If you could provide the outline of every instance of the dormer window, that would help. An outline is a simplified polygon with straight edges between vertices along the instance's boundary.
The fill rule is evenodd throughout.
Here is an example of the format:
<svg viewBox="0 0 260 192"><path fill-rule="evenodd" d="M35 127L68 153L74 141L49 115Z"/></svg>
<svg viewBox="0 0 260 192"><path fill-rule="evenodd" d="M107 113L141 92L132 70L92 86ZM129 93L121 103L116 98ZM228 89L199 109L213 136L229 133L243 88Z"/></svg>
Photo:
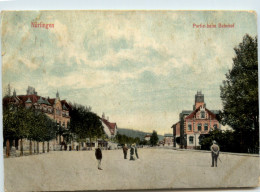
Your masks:
<svg viewBox="0 0 260 192"><path fill-rule="evenodd" d="M205 111L201 111L200 114L200 118L204 119L205 117Z"/></svg>

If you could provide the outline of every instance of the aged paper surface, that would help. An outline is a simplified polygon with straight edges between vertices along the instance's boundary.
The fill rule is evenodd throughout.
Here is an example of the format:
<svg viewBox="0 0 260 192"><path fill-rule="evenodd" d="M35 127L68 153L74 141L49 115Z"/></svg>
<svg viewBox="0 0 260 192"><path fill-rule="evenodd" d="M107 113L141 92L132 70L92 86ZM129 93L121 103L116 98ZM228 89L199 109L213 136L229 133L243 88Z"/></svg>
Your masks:
<svg viewBox="0 0 260 192"><path fill-rule="evenodd" d="M258 73L254 60L257 55L254 48L257 43L256 13L251 11L4 11L2 15L2 65L3 109L5 191L62 191L95 190L158 189L253 187L257 187L259 175L259 144L252 135L259 134L259 122L254 120L248 122L242 132L234 122L240 121L240 115L231 122L224 116L223 107L225 100L220 86L224 87L223 81L227 79L226 75L234 66L234 62L241 62L244 67L240 73L249 79ZM258 103L258 88L251 79L249 84L243 84L238 91L238 107L241 111L252 110L241 98L247 87L251 87L248 100L253 99L252 103ZM219 155L215 156L210 147L214 141L220 150ZM103 160L99 159L98 147L101 151Z"/></svg>

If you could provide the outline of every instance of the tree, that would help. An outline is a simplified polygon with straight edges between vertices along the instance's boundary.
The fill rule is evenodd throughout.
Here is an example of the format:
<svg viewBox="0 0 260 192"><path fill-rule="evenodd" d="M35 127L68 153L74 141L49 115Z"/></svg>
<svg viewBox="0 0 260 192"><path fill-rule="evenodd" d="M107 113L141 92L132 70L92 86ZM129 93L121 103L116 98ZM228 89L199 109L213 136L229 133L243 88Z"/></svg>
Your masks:
<svg viewBox="0 0 260 192"><path fill-rule="evenodd" d="M93 138L101 138L104 134L102 123L100 119L95 113L91 112L90 111L90 107L86 107L78 104L74 104L71 109L70 112L71 119L70 128L71 133L75 134L79 142L83 140L84 139L89 138L91 144Z"/></svg>
<svg viewBox="0 0 260 192"><path fill-rule="evenodd" d="M239 152L239 148L236 147L238 143L235 139L235 135L233 131L228 130L224 131L217 129L216 130L212 129L209 133L210 134L200 135L199 140L200 145L202 150L210 150L210 146L214 143L212 143L214 139L218 144L219 146L221 151L226 152Z"/></svg>
<svg viewBox="0 0 260 192"><path fill-rule="evenodd" d="M150 138L150 142L152 146L158 145L157 144L159 139L156 131L154 130Z"/></svg>
<svg viewBox="0 0 260 192"><path fill-rule="evenodd" d="M16 138L14 136L15 134L15 111L13 110L9 110L14 107L10 105L3 107L3 134L6 147L6 157L9 157L10 153L10 141Z"/></svg>
<svg viewBox="0 0 260 192"><path fill-rule="evenodd" d="M258 72L257 49L257 37L253 38L246 34L243 39L242 43L240 43L238 47L234 48L236 56L233 59L233 66L231 70L226 74L226 80L223 81L223 85L220 86L222 103L223 103L223 110L220 115L222 124L227 124L234 129L234 134L239 143L240 152L244 152L253 151L257 150L259 143L259 125L258 92Z"/></svg>

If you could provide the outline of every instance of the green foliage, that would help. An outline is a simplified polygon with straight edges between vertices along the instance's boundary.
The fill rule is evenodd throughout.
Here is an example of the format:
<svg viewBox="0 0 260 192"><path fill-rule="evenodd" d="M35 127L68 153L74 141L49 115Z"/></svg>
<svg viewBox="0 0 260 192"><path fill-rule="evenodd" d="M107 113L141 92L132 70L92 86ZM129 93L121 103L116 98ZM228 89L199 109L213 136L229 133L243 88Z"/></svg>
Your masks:
<svg viewBox="0 0 260 192"><path fill-rule="evenodd" d="M120 144L134 144L132 143L140 144L140 142L141 142L139 137L134 137L136 138L125 136L127 135L123 135L118 133L116 136L116 141Z"/></svg>
<svg viewBox="0 0 260 192"><path fill-rule="evenodd" d="M99 117L94 113L89 111L89 107L85 107L81 105L77 104L74 104L71 109L70 112L71 119L70 128L71 133L75 134L78 140L80 140L88 138L101 138L104 134L104 132L102 124Z"/></svg>
<svg viewBox="0 0 260 192"><path fill-rule="evenodd" d="M242 43L240 43L238 47L234 48L236 55L233 59L233 67L226 75L226 80L223 81L223 85L220 87L221 93L221 97L223 105L223 110L220 115L221 120L222 124L227 124L233 128L235 132L234 135L239 142L241 152L246 152L259 145L259 120L258 97L258 72L257 49L257 37L253 38L248 35L245 35ZM252 135L252 138L248 137Z"/></svg>
<svg viewBox="0 0 260 192"><path fill-rule="evenodd" d="M139 144L142 145L148 145L150 143L146 140L142 140L142 142L141 140Z"/></svg>
<svg viewBox="0 0 260 192"><path fill-rule="evenodd" d="M157 145L157 144L159 140L158 136L156 131L154 130L151 136L150 141L151 145L153 146Z"/></svg>
<svg viewBox="0 0 260 192"><path fill-rule="evenodd" d="M54 122L48 117L44 114L35 110L31 109L27 109L21 106L9 105L8 106L4 106L3 115L3 120L4 138L7 139L21 139L26 138L30 140L41 141L48 141L54 138L56 134L56 127Z"/></svg>
<svg viewBox="0 0 260 192"><path fill-rule="evenodd" d="M199 142L201 146L201 149L206 150L210 150L210 146L212 145L213 140L215 140L218 144L220 148L221 151L228 152L239 152L239 148L235 139L235 136L233 131L225 130L227 131L217 130L219 129L215 130L211 129L213 130L208 133L210 134L205 135L201 135L199 139Z"/></svg>

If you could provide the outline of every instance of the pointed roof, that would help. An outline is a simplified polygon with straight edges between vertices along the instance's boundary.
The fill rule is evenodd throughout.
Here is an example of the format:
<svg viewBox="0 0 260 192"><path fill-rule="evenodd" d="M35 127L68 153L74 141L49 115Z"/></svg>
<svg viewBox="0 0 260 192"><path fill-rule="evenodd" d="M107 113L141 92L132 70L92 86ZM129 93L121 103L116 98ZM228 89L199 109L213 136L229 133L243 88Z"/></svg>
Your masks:
<svg viewBox="0 0 260 192"><path fill-rule="evenodd" d="M43 101L42 97L40 97L37 102L39 104L45 104L44 99Z"/></svg>
<svg viewBox="0 0 260 192"><path fill-rule="evenodd" d="M47 105L51 105L47 99L44 99L44 103Z"/></svg>
<svg viewBox="0 0 260 192"><path fill-rule="evenodd" d="M107 120L103 118L100 119L104 122L104 123L109 129L112 135L114 135L116 127L116 123L112 123Z"/></svg>
<svg viewBox="0 0 260 192"><path fill-rule="evenodd" d="M192 119L196 113L200 110L200 107L198 107L198 108L194 110L191 114L190 114L184 119ZM209 115L209 116L211 119L215 119L216 117L216 115L212 112L206 108L205 107L205 111L207 111Z"/></svg>

